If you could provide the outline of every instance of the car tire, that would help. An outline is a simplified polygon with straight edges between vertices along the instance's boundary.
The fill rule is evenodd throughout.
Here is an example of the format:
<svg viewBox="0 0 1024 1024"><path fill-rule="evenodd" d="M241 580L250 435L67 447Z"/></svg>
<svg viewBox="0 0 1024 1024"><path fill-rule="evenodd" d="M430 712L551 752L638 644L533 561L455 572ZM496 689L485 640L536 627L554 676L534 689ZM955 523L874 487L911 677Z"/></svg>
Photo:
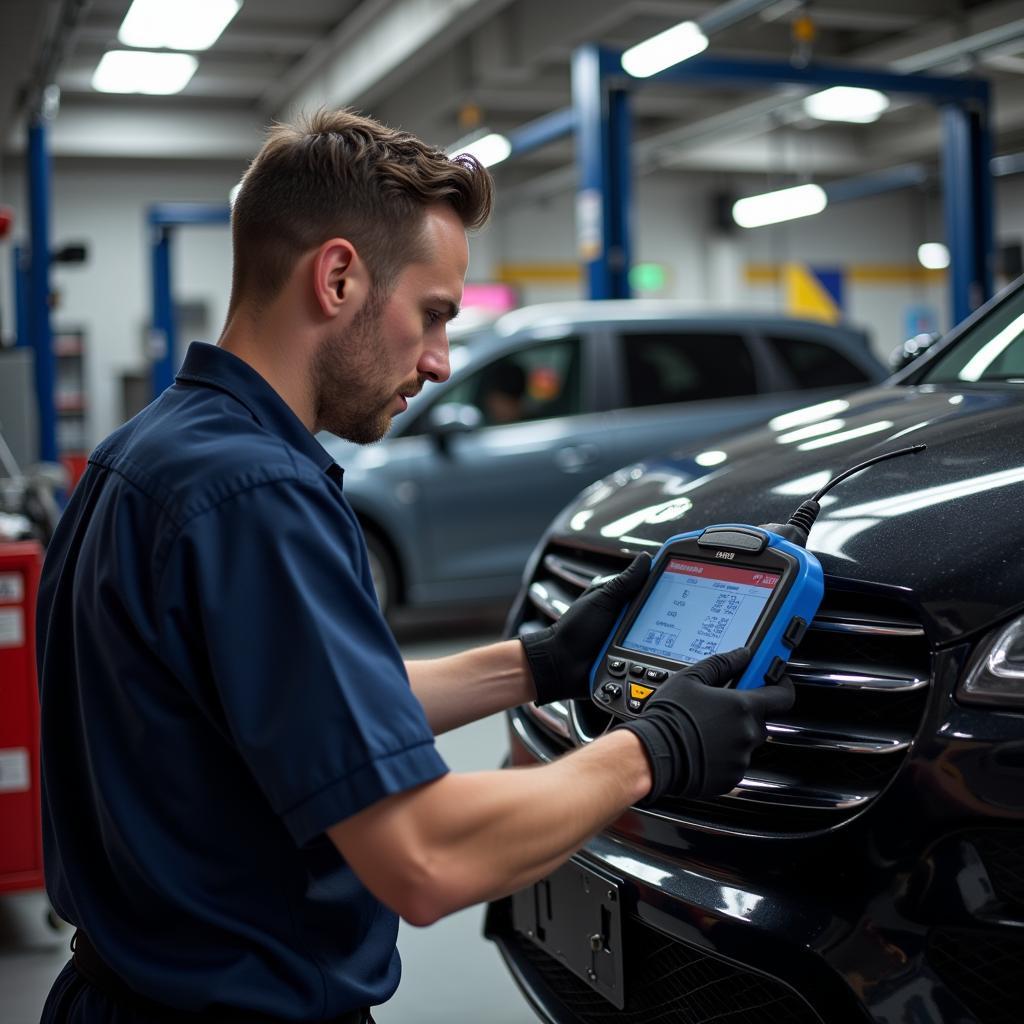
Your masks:
<svg viewBox="0 0 1024 1024"><path fill-rule="evenodd" d="M381 539L371 532L366 532L365 536L370 570L381 611L386 618L393 612L397 604L399 591L398 580L398 572L394 557L388 547Z"/></svg>

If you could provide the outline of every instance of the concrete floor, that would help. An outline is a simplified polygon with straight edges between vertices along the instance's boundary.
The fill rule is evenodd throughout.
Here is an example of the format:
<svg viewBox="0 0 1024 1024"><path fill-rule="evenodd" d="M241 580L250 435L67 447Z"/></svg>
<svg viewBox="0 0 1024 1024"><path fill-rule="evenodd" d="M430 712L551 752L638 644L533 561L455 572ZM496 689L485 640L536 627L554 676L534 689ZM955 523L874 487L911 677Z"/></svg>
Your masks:
<svg viewBox="0 0 1024 1024"><path fill-rule="evenodd" d="M401 925L399 944L404 964L403 981L394 999L374 1012L378 1024L502 1024L528 1024L537 1020L506 973L493 946L481 937L482 908L469 908L423 930ZM56 934L44 920L48 906L40 894L21 894L0 898L0 1021L4 1024L37 1024L42 1003L54 977L67 960L70 929ZM475 621L406 619L395 627L406 658L431 658L497 639L500 627L496 615L485 615ZM502 717L496 716L438 738L438 748L454 772L495 768L504 756L506 741Z"/></svg>

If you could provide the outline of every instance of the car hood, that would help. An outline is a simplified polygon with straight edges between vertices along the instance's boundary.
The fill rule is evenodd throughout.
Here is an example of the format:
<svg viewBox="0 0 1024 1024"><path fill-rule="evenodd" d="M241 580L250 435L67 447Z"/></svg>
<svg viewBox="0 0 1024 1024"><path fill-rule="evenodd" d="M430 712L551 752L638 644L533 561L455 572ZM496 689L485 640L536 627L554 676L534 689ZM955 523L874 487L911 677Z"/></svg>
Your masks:
<svg viewBox="0 0 1024 1024"><path fill-rule="evenodd" d="M939 643L955 640L1024 608L1024 578L1019 565L1024 548L1024 397L1014 386L993 389L887 385L775 417L767 427L714 442L706 451L689 451L626 468L587 489L555 522L552 533L585 547L651 550L673 535L716 523L784 523L798 505L836 474L872 456L920 442L928 446L925 452L876 465L844 481L822 499L822 510L807 542L829 576L901 588L919 607L928 633Z"/></svg>

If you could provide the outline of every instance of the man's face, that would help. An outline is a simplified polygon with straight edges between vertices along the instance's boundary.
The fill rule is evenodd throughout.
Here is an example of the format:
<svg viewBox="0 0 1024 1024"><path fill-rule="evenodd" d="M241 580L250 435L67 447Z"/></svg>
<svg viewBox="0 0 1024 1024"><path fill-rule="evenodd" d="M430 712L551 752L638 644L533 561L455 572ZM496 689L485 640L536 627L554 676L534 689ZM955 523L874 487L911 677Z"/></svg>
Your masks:
<svg viewBox="0 0 1024 1024"><path fill-rule="evenodd" d="M418 392L426 381L444 382L450 373L446 327L459 308L468 261L466 234L459 217L446 203L428 208L423 225L424 259L403 267L388 297L371 294L344 333L323 342L314 365L314 384L317 394L317 427L362 444L378 441L388 432L393 416L407 408L407 397Z"/></svg>

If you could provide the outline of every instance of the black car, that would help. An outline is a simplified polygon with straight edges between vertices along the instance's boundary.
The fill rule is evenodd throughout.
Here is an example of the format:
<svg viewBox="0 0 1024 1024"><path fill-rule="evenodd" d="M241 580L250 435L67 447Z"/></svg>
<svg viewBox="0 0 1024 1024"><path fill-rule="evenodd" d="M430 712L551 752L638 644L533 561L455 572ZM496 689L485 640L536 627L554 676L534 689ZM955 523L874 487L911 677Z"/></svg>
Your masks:
<svg viewBox="0 0 1024 1024"><path fill-rule="evenodd" d="M656 551L668 537L711 523L780 523L833 474L887 450L923 441L926 453L882 463L841 483L826 498L808 544L825 569L825 600L789 664L798 694L792 712L769 723L769 738L734 791L703 803L668 797L652 808L628 811L549 881L488 907L487 928L528 1000L543 1019L564 1024L724 1021L747 1024L867 1021L1009 1024L1024 1018L1024 279L886 383L772 419L767 427L714 443L715 459L698 450L629 467L588 488L554 523L535 552L509 622L512 634L538 628L559 615L593 579L618 571L639 551ZM546 762L604 732L611 720L595 703L516 708L509 716L511 765Z"/></svg>

